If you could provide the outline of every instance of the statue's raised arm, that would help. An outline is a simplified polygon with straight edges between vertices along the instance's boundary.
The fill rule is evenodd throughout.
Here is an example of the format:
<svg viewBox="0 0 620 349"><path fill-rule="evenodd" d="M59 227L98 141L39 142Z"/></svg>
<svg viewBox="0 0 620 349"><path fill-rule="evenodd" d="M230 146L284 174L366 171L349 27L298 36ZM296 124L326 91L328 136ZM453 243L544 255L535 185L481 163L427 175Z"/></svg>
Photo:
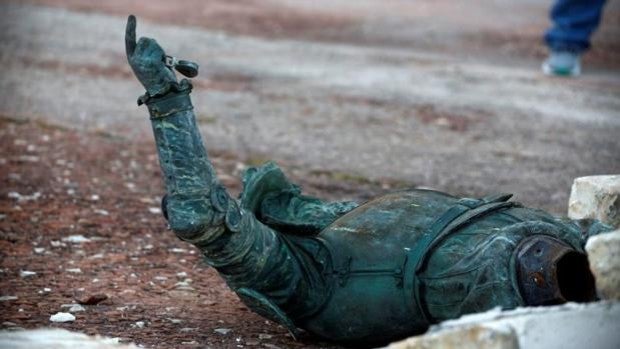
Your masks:
<svg viewBox="0 0 620 349"><path fill-rule="evenodd" d="M232 198L220 183L209 159L197 126L190 97L192 86L188 80L177 81L173 68L177 60L167 55L154 39L136 37L136 19L130 15L127 24L125 42L128 62L147 92L138 101L148 107L166 191L162 207L171 228L179 238L195 245L205 256L207 263L217 269L227 283L252 310L285 326L295 335L300 328L327 339L368 344L389 341L425 331L430 324L499 306L506 309L522 306L555 304L568 301L587 301L595 298L593 281L583 249L586 237L609 228L596 222L581 225L509 201L510 195L492 195L482 199L460 198L436 191L411 189L388 194L359 206L351 202L328 203L302 194L299 187L289 182L277 166L271 163L247 170L243 177L244 189L239 199ZM197 73L197 65L185 61L179 70L189 77Z"/></svg>
<svg viewBox="0 0 620 349"><path fill-rule="evenodd" d="M136 42L136 18L130 15L126 30L126 49L128 61L138 79L147 90L138 102L148 107L166 190L163 210L171 228L178 237L197 246L204 253L207 262L218 270L228 283L250 307L268 317L282 323L295 333L296 327L293 322L316 311L327 294L320 264L315 264L305 249L319 250L319 244L308 238L297 244L257 220L254 214L259 214L262 207L273 207L295 201L300 214L317 213L312 221L320 225L328 224L352 206L348 204L324 204L318 200L299 195L297 188L288 182L279 169L273 164L249 171L244 178L245 191L241 204L231 197L219 181L208 157L197 126L190 97L192 86L188 79L177 82L174 72L166 63L166 53L153 38L141 38ZM295 212L285 216L292 225L296 222Z"/></svg>

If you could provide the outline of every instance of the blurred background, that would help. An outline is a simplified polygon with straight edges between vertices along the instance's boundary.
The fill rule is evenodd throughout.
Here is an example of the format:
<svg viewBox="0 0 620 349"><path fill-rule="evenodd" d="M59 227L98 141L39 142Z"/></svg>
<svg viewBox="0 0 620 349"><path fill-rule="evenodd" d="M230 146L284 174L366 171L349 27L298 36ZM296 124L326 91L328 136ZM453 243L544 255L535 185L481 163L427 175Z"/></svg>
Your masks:
<svg viewBox="0 0 620 349"><path fill-rule="evenodd" d="M427 187L465 196L481 196L495 192L516 193L516 201L564 215L572 181L578 176L620 173L620 0L608 0L600 26L592 38L592 49L583 56L583 74L576 78L546 77L539 69L548 52L541 37L551 24L548 13L553 1L472 0L468 1L426 0L222 0L134 1L23 0L0 2L0 63L0 222L3 289L27 295L21 303L2 303L4 320L26 327L48 325L48 317L60 303L97 289L113 294L101 316L84 317L69 327L157 346L159 333L196 338L198 344L236 345L234 335L217 337L179 334L178 328L229 328L249 338L271 338L272 345L297 346L274 324L266 335L263 320L244 311L213 271L201 272L199 258L167 232L158 207L163 191L146 108L135 105L143 90L127 64L124 51L124 29L128 13L138 17L138 36L154 37L169 54L201 64L192 97L204 139L223 182L238 193L240 171L273 159L310 193L332 199L362 200L403 187ZM178 301L175 271L195 273L192 294ZM74 234L101 237L105 241L83 246L48 244ZM69 275L55 269L59 261L71 261L85 273ZM19 279L19 269L39 270L40 279ZM38 291L48 287L69 289L44 299ZM173 303L179 307L164 316L157 312ZM39 256L32 253L33 243L50 252ZM115 309L134 305L140 310L129 314ZM146 329L129 326L148 317ZM183 325L166 321L165 317L182 317ZM103 260L88 259L103 252ZM107 280L102 286L91 280Z"/></svg>

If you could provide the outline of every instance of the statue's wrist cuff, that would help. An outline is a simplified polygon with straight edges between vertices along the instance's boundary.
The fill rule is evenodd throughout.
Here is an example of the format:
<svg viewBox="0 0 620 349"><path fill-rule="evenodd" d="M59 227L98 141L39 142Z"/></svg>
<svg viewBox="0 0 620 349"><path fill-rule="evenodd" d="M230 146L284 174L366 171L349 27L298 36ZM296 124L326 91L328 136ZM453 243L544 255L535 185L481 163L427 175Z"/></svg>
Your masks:
<svg viewBox="0 0 620 349"><path fill-rule="evenodd" d="M146 104L150 113L151 119L156 119L165 117L179 112L192 110L193 108L189 94L191 92L192 86L188 80L184 79L179 83L173 83L168 85L152 96L148 92L138 98L138 105Z"/></svg>

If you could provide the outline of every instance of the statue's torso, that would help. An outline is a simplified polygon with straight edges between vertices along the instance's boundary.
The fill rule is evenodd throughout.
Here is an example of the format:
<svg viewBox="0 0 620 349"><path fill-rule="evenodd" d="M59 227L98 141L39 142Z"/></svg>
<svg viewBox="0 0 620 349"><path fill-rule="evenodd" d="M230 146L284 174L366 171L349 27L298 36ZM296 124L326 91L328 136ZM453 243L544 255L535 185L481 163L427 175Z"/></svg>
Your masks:
<svg viewBox="0 0 620 349"><path fill-rule="evenodd" d="M540 233L529 228L529 223L519 227L520 222L532 220L549 226L545 233L556 236L565 229L552 217L540 211L524 208L512 203L495 203L496 207L456 228L430 250L418 248L420 243L441 217L459 202L458 198L439 192L419 190L412 190L389 194L364 204L338 219L321 232L315 239L324 244L331 257L331 267L324 273L331 284L331 295L321 310L311 318L304 321L304 327L317 334L337 340L384 340L423 332L430 323L487 307L500 306L507 308L522 305L512 266L512 253L521 239L529 234ZM425 264L422 269L419 264L422 260Z"/></svg>

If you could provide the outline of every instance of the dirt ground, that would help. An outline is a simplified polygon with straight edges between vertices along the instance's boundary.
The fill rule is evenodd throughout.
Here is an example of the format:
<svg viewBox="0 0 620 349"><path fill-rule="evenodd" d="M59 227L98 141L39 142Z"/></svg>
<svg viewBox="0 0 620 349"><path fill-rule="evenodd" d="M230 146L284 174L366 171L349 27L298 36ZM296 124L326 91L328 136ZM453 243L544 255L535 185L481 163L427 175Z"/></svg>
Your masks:
<svg viewBox="0 0 620 349"><path fill-rule="evenodd" d="M574 80L547 78L538 71L546 51L539 38L548 24L546 14L550 1L489 1L321 0L317 1L269 0L148 1L129 1L31 0L0 2L0 58L3 68L0 86L0 297L16 296L0 302L0 328L59 327L112 337L153 348L337 348L307 335L295 342L284 329L249 312L213 271L201 262L196 250L178 240L167 229L158 206L163 189L146 111L134 104L142 90L125 62L123 40L124 24L127 13L138 15L138 35L154 36L168 51L199 62L202 68L192 96L205 140L222 182L237 194L241 169L273 158L308 193L330 199L364 200L397 188L421 186L474 197L501 191L515 193L518 202L564 214L572 179L584 175L620 173L620 1L610 0L592 50L584 58L584 76ZM85 305L74 323L54 324L48 318L69 304L104 294L99 304Z"/></svg>
<svg viewBox="0 0 620 349"><path fill-rule="evenodd" d="M0 301L0 320L2 328L58 327L112 337L149 347L166 348L337 348L307 335L295 342L283 328L250 312L227 287L214 270L205 265L194 247L180 241L167 228L159 207L163 190L153 144L149 141L133 142L109 134L77 132L51 125L0 118L0 284L1 296L18 296L17 300ZM325 197L351 196L360 200L391 187L389 182L365 183L360 189L359 182L337 181L318 174L308 174L284 165L285 169L310 192ZM236 193L239 189L238 172L247 165L231 154L215 153L212 159L219 170L220 180ZM55 324L49 321L49 316L63 310L61 305L82 302L96 295L106 295L100 303L84 306L86 311L75 313L77 320L72 323ZM26 271L36 272L30 276L20 275ZM313 181L301 180L310 176Z"/></svg>

